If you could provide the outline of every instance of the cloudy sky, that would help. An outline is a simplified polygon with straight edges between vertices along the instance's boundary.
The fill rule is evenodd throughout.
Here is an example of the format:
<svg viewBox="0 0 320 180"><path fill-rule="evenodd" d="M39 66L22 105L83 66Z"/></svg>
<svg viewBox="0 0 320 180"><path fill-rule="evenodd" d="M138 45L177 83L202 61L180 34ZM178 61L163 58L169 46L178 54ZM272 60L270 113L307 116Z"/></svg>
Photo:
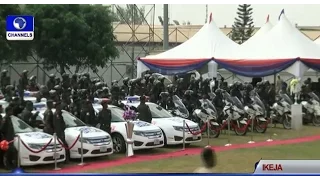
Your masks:
<svg viewBox="0 0 320 180"><path fill-rule="evenodd" d="M275 24L282 9L284 9L286 15L291 22L300 26L320 26L320 4L310 5L299 5L287 4L279 5L281 4L272 5L268 4L264 5L260 4L252 4L253 12L253 17L255 26L259 27L265 23L267 15L269 14L271 22ZM204 24L205 20L206 12L206 8L205 4L201 5L179 5L175 4L173 5L169 5L169 15L170 21L174 20L178 20L180 23L190 21L194 25L199 25ZM223 27L225 25L229 27L233 24L237 9L238 5L226 4L218 4L216 5L212 4L208 6L208 13L212 12L214 21L219 27ZM157 16L163 16L163 5L155 5L155 24L159 24ZM153 5L144 5L147 12ZM152 18L150 14L147 18L148 22Z"/></svg>

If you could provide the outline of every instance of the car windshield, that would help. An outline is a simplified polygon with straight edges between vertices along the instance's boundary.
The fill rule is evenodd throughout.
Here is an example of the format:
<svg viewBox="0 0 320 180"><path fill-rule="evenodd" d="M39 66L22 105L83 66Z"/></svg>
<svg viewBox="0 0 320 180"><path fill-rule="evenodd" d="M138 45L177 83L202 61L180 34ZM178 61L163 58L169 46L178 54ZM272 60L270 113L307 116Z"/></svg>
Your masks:
<svg viewBox="0 0 320 180"><path fill-rule="evenodd" d="M111 107L113 108L108 108L111 110L112 116L111 122L125 122L124 117L123 119L124 110L120 109L122 108L115 107Z"/></svg>
<svg viewBox="0 0 320 180"><path fill-rule="evenodd" d="M168 118L173 117L168 111L162 108L162 107L155 104L146 104L149 106L152 116L152 118Z"/></svg>
<svg viewBox="0 0 320 180"><path fill-rule="evenodd" d="M34 132L34 129L22 120L19 118L15 116L11 116L11 118L13 126L15 133L25 133Z"/></svg>
<svg viewBox="0 0 320 180"><path fill-rule="evenodd" d="M70 113L66 111L63 110L62 113L62 115L66 125L66 127L77 127L86 126L86 124L76 117Z"/></svg>

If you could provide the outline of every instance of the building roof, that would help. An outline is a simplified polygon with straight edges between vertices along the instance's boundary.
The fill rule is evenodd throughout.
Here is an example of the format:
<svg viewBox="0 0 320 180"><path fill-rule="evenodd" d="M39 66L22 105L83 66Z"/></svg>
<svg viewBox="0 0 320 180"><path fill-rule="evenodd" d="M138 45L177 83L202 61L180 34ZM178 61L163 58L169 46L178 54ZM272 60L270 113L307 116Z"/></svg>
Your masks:
<svg viewBox="0 0 320 180"><path fill-rule="evenodd" d="M150 25L137 25L133 28L126 24L120 24L114 23L114 34L118 42L152 42L161 43L163 40L163 27L160 25L148 26ZM169 28L169 43L175 43L180 44L184 42L198 32L203 25L170 25ZM308 37L313 40L317 39L320 35L320 26L302 26L297 28L304 34ZM220 28L223 33L227 35L231 32L231 27L224 27ZM259 27L255 28L255 33L259 28ZM134 31L131 29L135 29Z"/></svg>

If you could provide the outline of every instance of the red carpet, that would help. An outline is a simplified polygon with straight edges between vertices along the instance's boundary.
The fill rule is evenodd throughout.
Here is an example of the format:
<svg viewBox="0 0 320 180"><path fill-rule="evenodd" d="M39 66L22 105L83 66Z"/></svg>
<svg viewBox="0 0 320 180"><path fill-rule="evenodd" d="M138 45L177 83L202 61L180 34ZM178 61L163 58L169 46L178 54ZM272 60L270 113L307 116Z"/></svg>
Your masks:
<svg viewBox="0 0 320 180"><path fill-rule="evenodd" d="M159 160L167 158L183 156L188 155L195 155L200 154L202 148L189 148L191 149L182 150L163 154L149 155L137 155L133 157L127 158L123 158L115 160L108 162L100 162L96 163L92 162L88 163L83 166L75 166L67 167L57 171L49 171L49 173L74 173L86 171L94 170L123 165L127 164L140 162L147 161ZM295 144L299 143L310 142L320 140L320 135L315 136L310 136L301 138L284 140L275 140L271 142L258 142L251 144L235 144L231 146L223 146L213 147L217 152L237 149L241 149L259 147L273 146L280 145Z"/></svg>

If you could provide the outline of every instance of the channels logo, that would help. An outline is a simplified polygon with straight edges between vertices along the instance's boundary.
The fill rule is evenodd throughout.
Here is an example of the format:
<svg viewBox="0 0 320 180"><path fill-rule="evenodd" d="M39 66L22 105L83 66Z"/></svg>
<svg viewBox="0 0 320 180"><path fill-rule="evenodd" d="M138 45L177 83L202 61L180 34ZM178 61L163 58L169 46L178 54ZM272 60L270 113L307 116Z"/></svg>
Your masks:
<svg viewBox="0 0 320 180"><path fill-rule="evenodd" d="M7 40L13 41L17 41L22 40L20 41L29 40L33 40L34 38L34 18L33 16L23 15L8 15L6 19L6 36Z"/></svg>

